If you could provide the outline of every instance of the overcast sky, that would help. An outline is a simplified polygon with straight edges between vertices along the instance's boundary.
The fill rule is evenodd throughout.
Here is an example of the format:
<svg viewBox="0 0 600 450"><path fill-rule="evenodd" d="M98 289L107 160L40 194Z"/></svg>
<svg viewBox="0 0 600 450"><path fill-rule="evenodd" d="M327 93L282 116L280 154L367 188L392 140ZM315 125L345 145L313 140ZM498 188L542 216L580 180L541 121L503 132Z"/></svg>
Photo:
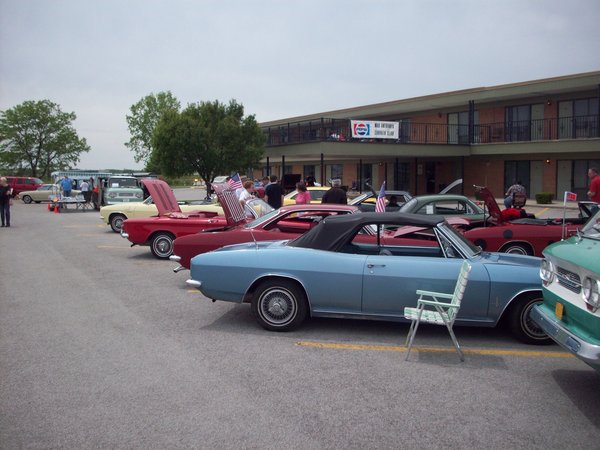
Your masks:
<svg viewBox="0 0 600 450"><path fill-rule="evenodd" d="M152 92L171 91L183 105L194 102L235 99L244 105L246 114L254 114L259 122L481 86L488 86L600 70L600 0L363 0L255 1L117 0L0 0L0 110L5 110L27 100L49 99L59 104L64 112L76 112L75 126L80 136L86 138L92 151L82 155L79 169L142 168L123 144L130 139L125 118L131 105Z"/></svg>

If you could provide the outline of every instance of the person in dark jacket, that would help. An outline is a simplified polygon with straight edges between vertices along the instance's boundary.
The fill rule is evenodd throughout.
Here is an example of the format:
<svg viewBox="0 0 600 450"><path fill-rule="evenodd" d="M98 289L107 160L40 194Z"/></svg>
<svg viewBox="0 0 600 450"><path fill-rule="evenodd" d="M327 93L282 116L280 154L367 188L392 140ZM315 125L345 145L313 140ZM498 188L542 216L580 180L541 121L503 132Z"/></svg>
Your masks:
<svg viewBox="0 0 600 450"><path fill-rule="evenodd" d="M335 179L331 181L332 187L323 195L321 203L340 204L347 204L347 196L345 191L341 187L341 179Z"/></svg>
<svg viewBox="0 0 600 450"><path fill-rule="evenodd" d="M10 227L10 209L12 198L13 191L11 186L8 185L7 178L1 176L0 181L0 211L1 227Z"/></svg>

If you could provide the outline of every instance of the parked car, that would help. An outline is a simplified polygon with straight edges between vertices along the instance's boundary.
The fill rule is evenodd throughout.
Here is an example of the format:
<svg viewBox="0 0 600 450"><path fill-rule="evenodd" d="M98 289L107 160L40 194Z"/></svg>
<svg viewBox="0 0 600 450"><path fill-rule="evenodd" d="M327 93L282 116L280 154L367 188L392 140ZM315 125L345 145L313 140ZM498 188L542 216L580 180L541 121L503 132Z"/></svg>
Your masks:
<svg viewBox="0 0 600 450"><path fill-rule="evenodd" d="M464 236L473 242L484 250L529 255L541 256L543 251L548 245L575 234L578 228L585 224L591 215L591 207L596 203L585 201L579 202L579 214L577 218L570 218L565 220L564 225L562 218L548 219L537 219L525 213L523 218L508 220L507 210L501 210L488 188L480 188L479 193L489 212L490 218L484 227L473 228L465 231Z"/></svg>
<svg viewBox="0 0 600 450"><path fill-rule="evenodd" d="M52 202L52 199L58 197L61 192L60 187L54 184L42 184L38 189L34 190L22 191L20 194L20 198L24 203L29 204L33 202L37 203L44 202ZM70 194L74 197L80 194L80 190L72 190Z"/></svg>
<svg viewBox="0 0 600 450"><path fill-rule="evenodd" d="M406 191L398 190L385 190L386 208L386 212L390 212L399 211L402 206L412 198L411 194ZM354 205L359 207L362 212L374 212L378 196L377 192L371 190L363 193L353 199L349 203L350 205ZM396 201L396 205L390 205L390 200L393 196Z"/></svg>
<svg viewBox="0 0 600 450"><path fill-rule="evenodd" d="M310 186L306 188L310 194L312 199L310 203L316 204L320 204L323 196L330 188L326 186ZM284 200L283 205L291 205L296 204L296 197L298 194L298 190L293 190L293 191L284 196Z"/></svg>
<svg viewBox="0 0 600 450"><path fill-rule="evenodd" d="M556 343L598 371L600 371L600 210L587 223L577 235L566 240L552 244L544 250L540 273L544 300L542 304L533 307L532 318Z"/></svg>
<svg viewBox="0 0 600 450"><path fill-rule="evenodd" d="M477 204L465 196L454 194L436 194L434 195L426 195L414 197L407 201L399 210L401 213L405 213L427 215L441 215L445 217L454 216L458 216L469 220L473 225L478 224L483 224L485 219L485 211Z"/></svg>
<svg viewBox="0 0 600 450"><path fill-rule="evenodd" d="M8 185L12 187L14 196L19 195L21 192L26 191L37 190L44 183L41 179L33 177L10 176L6 176L7 181Z"/></svg>
<svg viewBox="0 0 600 450"><path fill-rule="evenodd" d="M173 252L173 241L178 237L198 232L203 229L222 227L243 221L250 221L273 210L270 206L260 199L254 199L247 202L245 208L241 206L234 191L227 189L220 191L219 187L215 187L220 202L224 209L225 216L218 216L216 212L201 212L183 213L169 185L163 181L145 178L142 182L154 200L159 213L158 217L127 219L122 223L121 236L128 239L134 245L149 245L153 255L160 259L167 259Z"/></svg>
<svg viewBox="0 0 600 450"><path fill-rule="evenodd" d="M292 241L268 241L237 244L195 256L191 262L189 285L197 288L210 299L238 303L249 302L260 326L272 331L287 331L297 327L308 317L341 317L404 321L404 306L416 306L416 289L450 293L454 288L463 259L468 259L473 268L456 324L492 327L505 318L516 337L527 343L545 344L550 340L529 318L530 307L542 301L539 273L540 258L484 252L467 240L441 217L410 214L363 213L327 217L314 228ZM388 241L381 234L394 235L399 232L402 237ZM375 240L369 236L375 231Z"/></svg>
<svg viewBox="0 0 600 450"><path fill-rule="evenodd" d="M198 254L207 252L228 245L246 242L294 238L310 229L324 218L333 215L354 213L360 211L357 207L348 205L328 204L310 204L306 205L294 205L284 206L248 223L242 222L227 227L206 229L200 232L175 239L173 253L170 259L181 264L173 271L177 272L184 269L189 269L191 258Z"/></svg>
<svg viewBox="0 0 600 450"><path fill-rule="evenodd" d="M105 224L109 225L114 232L120 233L123 221L132 218L140 218L158 216L159 212L151 195L142 202L121 203L105 206L100 209L100 214L101 218ZM178 202L180 210L185 213L190 213L195 211L208 212L213 212L219 215L223 215L223 210L221 206L211 201L207 202L201 201L196 202Z"/></svg>

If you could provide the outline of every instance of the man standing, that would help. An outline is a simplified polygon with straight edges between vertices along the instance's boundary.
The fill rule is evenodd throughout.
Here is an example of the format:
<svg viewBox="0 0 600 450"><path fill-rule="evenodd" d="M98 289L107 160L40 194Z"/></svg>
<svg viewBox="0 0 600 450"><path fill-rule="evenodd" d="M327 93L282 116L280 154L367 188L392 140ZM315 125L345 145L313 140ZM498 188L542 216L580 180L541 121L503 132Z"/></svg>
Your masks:
<svg viewBox="0 0 600 450"><path fill-rule="evenodd" d="M595 203L600 203L600 176L597 167L591 167L588 171L588 176L590 179L590 184L589 189L587 193L588 198L592 201L597 202Z"/></svg>
<svg viewBox="0 0 600 450"><path fill-rule="evenodd" d="M270 183L266 186L265 191L265 199L269 205L276 209L280 208L283 203L283 190L280 184L277 183L278 177L275 175L270 175Z"/></svg>
<svg viewBox="0 0 600 450"><path fill-rule="evenodd" d="M86 180L82 180L81 184L80 185L80 189L86 203L90 203L91 193L89 185L89 184Z"/></svg>
<svg viewBox="0 0 600 450"><path fill-rule="evenodd" d="M321 203L340 204L347 204L347 196L345 191L341 187L341 179L335 179L331 181L332 187L323 195Z"/></svg>
<svg viewBox="0 0 600 450"><path fill-rule="evenodd" d="M63 191L63 196L66 197L70 197L71 195L72 186L72 182L70 178L69 177L65 175L61 183L61 184Z"/></svg>

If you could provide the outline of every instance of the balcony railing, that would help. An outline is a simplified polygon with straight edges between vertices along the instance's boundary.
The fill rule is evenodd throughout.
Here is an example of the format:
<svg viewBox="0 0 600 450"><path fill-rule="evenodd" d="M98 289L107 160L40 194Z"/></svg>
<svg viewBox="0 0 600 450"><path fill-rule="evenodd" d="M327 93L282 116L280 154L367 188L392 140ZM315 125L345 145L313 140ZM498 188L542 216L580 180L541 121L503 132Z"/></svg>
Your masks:
<svg viewBox="0 0 600 450"><path fill-rule="evenodd" d="M461 145L550 140L600 138L600 115L583 116L480 124L474 125L471 130L469 125L456 125L433 123L416 123L405 120L400 122L399 135L398 139L364 139L351 137L350 119L331 119L325 118L309 121L293 122L280 126L263 128L267 147L283 145L311 143L325 141L374 143L381 144L430 144Z"/></svg>

